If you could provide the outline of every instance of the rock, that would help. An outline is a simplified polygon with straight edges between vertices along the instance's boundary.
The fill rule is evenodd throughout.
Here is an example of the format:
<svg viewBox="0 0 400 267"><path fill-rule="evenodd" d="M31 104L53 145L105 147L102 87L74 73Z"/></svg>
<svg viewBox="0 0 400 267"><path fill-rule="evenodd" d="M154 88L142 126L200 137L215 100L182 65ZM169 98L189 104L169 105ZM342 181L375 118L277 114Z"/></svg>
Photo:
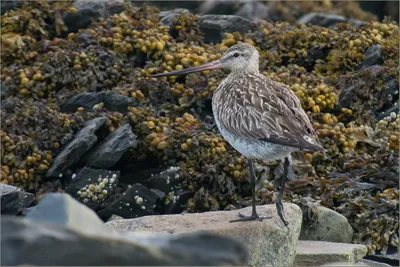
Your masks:
<svg viewBox="0 0 400 267"><path fill-rule="evenodd" d="M77 173L73 175L65 188L65 192L69 194L85 204L89 207L94 210L98 209L109 197L114 194L117 186L120 175L120 171L111 171L103 169L94 169L86 167L82 169ZM88 189L93 196L82 196L83 192L87 192ZM95 188L100 186L101 190L98 191L90 189L92 183ZM103 189L107 191L106 194L102 194ZM102 182L105 185L102 189L101 187ZM98 199L94 200L93 199L94 196ZM103 196L99 197L100 193Z"/></svg>
<svg viewBox="0 0 400 267"><path fill-rule="evenodd" d="M367 250L366 246L357 244L351 244L330 242L320 241L299 241L296 252L296 256L294 264L296 266L318 266L329 263L340 262L355 263L361 259L367 254Z"/></svg>
<svg viewBox="0 0 400 267"><path fill-rule="evenodd" d="M108 222L118 220L123 220L124 218L120 216L114 214L106 221Z"/></svg>
<svg viewBox="0 0 400 267"><path fill-rule="evenodd" d="M1 6L0 11L1 11L1 15L5 14L7 11L15 9L20 7L21 5L20 1L18 0L2 0L0 6Z"/></svg>
<svg viewBox="0 0 400 267"><path fill-rule="evenodd" d="M106 117L101 117L90 120L86 123L85 127L80 130L72 141L58 154L54 160L52 165L46 174L46 177L60 177L64 171L77 162L97 141L97 137L95 133L100 127L104 125L106 121Z"/></svg>
<svg viewBox="0 0 400 267"><path fill-rule="evenodd" d="M13 97L6 97L1 103L1 109L5 110L8 113L14 113L15 109L17 105L18 100ZM3 96L0 97L3 98Z"/></svg>
<svg viewBox="0 0 400 267"><path fill-rule="evenodd" d="M338 23L348 23L353 25L354 26L362 26L366 24L365 22L360 21L353 19L347 19L343 16L338 15L334 14L326 13L312 12L314 13L309 13L299 18L296 22L296 24L311 24L320 26L325 27L329 27L334 25Z"/></svg>
<svg viewBox="0 0 400 267"><path fill-rule="evenodd" d="M180 8L176 8L176 9L160 12L160 14L159 15L161 24L165 26L169 26L170 27L170 31L173 29L171 29L174 25L174 20L181 16L183 14L190 14L190 12L188 9Z"/></svg>
<svg viewBox="0 0 400 267"><path fill-rule="evenodd" d="M187 204L188 200L194 196L194 192L192 191L180 189L175 192L173 197L171 201L169 198L168 200L164 199L164 204L166 204L165 209L164 207L163 213L168 214L177 214L181 213L184 209L186 204Z"/></svg>
<svg viewBox="0 0 400 267"><path fill-rule="evenodd" d="M234 211L220 211L179 215L171 215L149 216L134 219L113 221L105 224L123 233L144 230L159 233L169 233L173 234L203 231L207 231L221 235L232 237L243 242L249 250L249 260L248 264L252 266L264 266L268 265L279 266L291 266L294 261L296 247L301 226L302 214L300 209L297 205L286 203L284 205L286 216L289 221L289 225L287 229L277 216L275 206L271 205L258 206L257 209L261 216L267 215L272 217L261 222L259 221L230 223L230 220L237 219L239 210ZM240 210L245 214L251 214L251 207Z"/></svg>
<svg viewBox="0 0 400 267"><path fill-rule="evenodd" d="M268 7L260 2L256 1L246 1L235 13L235 15L254 21L265 20L269 21L270 19L269 11L270 11Z"/></svg>
<svg viewBox="0 0 400 267"><path fill-rule="evenodd" d="M0 184L1 208L1 214L16 215L20 213L24 210L31 205L34 200L34 195L30 193L22 191L22 190L16 187L4 184Z"/></svg>
<svg viewBox="0 0 400 267"><path fill-rule="evenodd" d="M302 230L300 236L300 240L307 240L324 241L346 243L351 243L353 235L353 230L348 221L345 217L337 212L325 207L321 206L316 206L316 219L313 221L308 220L306 224L303 221Z"/></svg>
<svg viewBox="0 0 400 267"><path fill-rule="evenodd" d="M366 50L365 54L365 58L361 64L359 65L358 69L361 69L375 65L382 65L384 62L382 55L381 46L382 45L378 44L376 45L371 46Z"/></svg>
<svg viewBox="0 0 400 267"><path fill-rule="evenodd" d="M122 265L151 266L203 265L208 266L225 265L243 265L247 259L246 249L236 240L207 233L190 234L173 236L169 235L154 235L142 232L127 234L121 234L109 227L105 226L92 210L81 204L66 194L47 194L39 203L36 209L29 213L27 218L13 218L6 216L1 217L2 264L9 265L36 265L91 266L112 264L118 266Z"/></svg>
<svg viewBox="0 0 400 267"><path fill-rule="evenodd" d="M79 29L84 29L88 27L91 22L96 20L100 17L107 17L113 14L119 13L123 10L122 6L123 0L78 0L73 3L73 7L77 8L77 13L69 13L63 16L64 23L68 28L67 34L73 32L78 32Z"/></svg>
<svg viewBox="0 0 400 267"><path fill-rule="evenodd" d="M400 265L398 259L397 260L397 265L391 265L384 263L372 260L366 259L365 258L360 261L360 263L366 264L365 265L365 266L382 267L398 266Z"/></svg>
<svg viewBox="0 0 400 267"><path fill-rule="evenodd" d="M328 49L324 49L316 47L311 47L307 52L307 56L303 57L296 57L292 64L296 64L305 68L306 68L306 70L311 72L313 70L314 66L316 63L316 61L322 59L323 61L326 57L329 51Z"/></svg>
<svg viewBox="0 0 400 267"><path fill-rule="evenodd" d="M115 165L119 161L121 157L129 148L134 147L137 143L136 136L132 132L131 126L129 124L125 124L117 129L106 138L102 143L98 145L91 151L86 160L86 166L96 168L109 168Z"/></svg>
<svg viewBox="0 0 400 267"><path fill-rule="evenodd" d="M155 214L154 213L154 210L158 196L153 192L144 186L140 184L135 184L129 187L124 193L118 195L112 202L108 204L105 208L98 211L98 215L102 218L106 220L114 214L120 216L124 218L132 218Z"/></svg>
<svg viewBox="0 0 400 267"><path fill-rule="evenodd" d="M64 226L70 229L87 233L95 233L101 231L107 231L104 227L103 223L96 213L80 203L67 194L61 193L48 193L42 198L34 209L27 214L26 218L35 223L35 224L47 222L48 223L52 223Z"/></svg>
<svg viewBox="0 0 400 267"><path fill-rule="evenodd" d="M61 112L75 112L80 106L90 111L93 110L93 106L100 103L104 103L104 108L110 111L114 111L124 113L128 112L128 106L137 106L138 102L130 97L123 96L115 92L109 91L101 91L103 92L91 93L86 93L78 94L70 98L61 105L60 108Z"/></svg>
<svg viewBox="0 0 400 267"><path fill-rule="evenodd" d="M241 17L233 15L204 15L200 16L196 22L203 34L205 38L205 43L217 43L221 42L224 37L224 33L229 32L229 33L234 32L246 33L250 31L255 31L257 28L257 24L251 21Z"/></svg>

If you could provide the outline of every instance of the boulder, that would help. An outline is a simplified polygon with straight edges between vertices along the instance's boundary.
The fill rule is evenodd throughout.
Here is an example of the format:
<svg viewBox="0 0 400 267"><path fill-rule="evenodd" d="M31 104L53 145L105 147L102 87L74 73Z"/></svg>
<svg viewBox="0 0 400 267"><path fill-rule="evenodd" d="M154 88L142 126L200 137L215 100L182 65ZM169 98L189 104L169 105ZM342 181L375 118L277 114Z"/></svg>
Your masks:
<svg viewBox="0 0 400 267"><path fill-rule="evenodd" d="M58 177L62 176L63 172L78 161L97 141L97 137L95 133L98 129L104 125L107 119L104 117L99 117L86 122L85 127L80 130L72 141L58 154L54 160L52 165L46 173L46 177Z"/></svg>
<svg viewBox="0 0 400 267"><path fill-rule="evenodd" d="M296 252L296 256L294 265L297 266L320 266L320 265L338 262L355 263L362 259L367 253L367 249L366 246L357 244L350 244L330 242L320 241L299 241Z"/></svg>
<svg viewBox="0 0 400 267"><path fill-rule="evenodd" d="M124 96L112 91L101 91L103 92L89 93L84 93L75 95L65 101L60 107L61 112L75 112L80 106L88 110L93 110L93 107L97 104L104 103L103 107L109 111L115 112L113 111L124 113L128 112L128 106L137 106L138 102L130 97Z"/></svg>
<svg viewBox="0 0 400 267"><path fill-rule="evenodd" d="M324 241L346 243L351 243L353 234L353 230L346 217L345 217L337 212L325 207L321 206L317 206L315 210L316 215L314 220L307 220L306 223L303 222L300 238L302 240L307 240Z"/></svg>
<svg viewBox="0 0 400 267"><path fill-rule="evenodd" d="M132 132L130 124L125 124L117 129L112 133L100 144L95 147L86 158L86 166L96 168L110 168L118 162L122 156L129 148L134 147L137 143L136 136Z"/></svg>
<svg viewBox="0 0 400 267"><path fill-rule="evenodd" d="M249 264L253 266L264 266L268 265L279 266L289 266L293 264L295 255L295 251L300 232L302 216L301 210L297 205L285 203L284 206L286 216L289 221L289 225L287 229L277 216L276 210L274 205L266 205L257 207L260 216L268 216L272 218L261 221L253 221L230 223L229 221L238 218L238 211L250 216L251 211L251 207L233 211L219 211L200 213L173 215L149 216L127 220L117 220L106 223L106 225L124 233L144 230L152 232L173 234L206 231L225 236L232 237L243 242L249 251Z"/></svg>
<svg viewBox="0 0 400 267"><path fill-rule="evenodd" d="M221 42L224 37L224 33L230 33L235 32L246 33L250 31L255 31L258 27L256 23L241 17L233 15L204 15L199 17L196 23L203 34L205 39L203 40L207 43L217 43Z"/></svg>
<svg viewBox="0 0 400 267"><path fill-rule="evenodd" d="M208 233L183 234L174 236L168 235L152 234L144 232L121 234L103 224L93 211L66 194L47 194L33 211L28 214L28 218L13 218L6 216L1 216L2 265L30 265L95 266L103 265L170 266L201 265L205 266L228 265L243 265L247 259L247 253L243 245L236 240Z"/></svg>
<svg viewBox="0 0 400 267"><path fill-rule="evenodd" d="M6 13L7 11L15 9L21 7L21 3L20 0L2 0L0 6L1 4L0 14L2 15Z"/></svg>
<svg viewBox="0 0 400 267"><path fill-rule="evenodd" d="M263 20L271 20L270 17L269 13L270 9L265 5L262 3L258 1L246 1L235 13L235 15L254 21Z"/></svg>
<svg viewBox="0 0 400 267"><path fill-rule="evenodd" d="M64 23L68 28L68 33L74 32L78 32L79 29L84 29L88 27L91 22L96 20L100 17L107 17L113 14L119 13L123 10L122 5L124 1L122 0L78 0L73 3L73 7L77 9L77 12L73 13L69 13L63 16Z"/></svg>
<svg viewBox="0 0 400 267"><path fill-rule="evenodd" d="M34 195L30 193L24 191L16 187L4 184L0 184L1 208L1 214L16 215L20 213L30 206L34 200Z"/></svg>

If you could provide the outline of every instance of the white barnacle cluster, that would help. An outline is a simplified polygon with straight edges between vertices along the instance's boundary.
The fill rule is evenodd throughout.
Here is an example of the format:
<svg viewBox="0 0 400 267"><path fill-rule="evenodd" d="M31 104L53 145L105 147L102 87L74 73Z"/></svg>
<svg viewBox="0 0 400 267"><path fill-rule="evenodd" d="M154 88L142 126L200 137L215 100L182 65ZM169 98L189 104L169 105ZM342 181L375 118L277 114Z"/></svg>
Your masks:
<svg viewBox="0 0 400 267"><path fill-rule="evenodd" d="M109 193L116 185L115 183L117 176L116 174L111 174L111 171L108 172L110 173L103 178L101 174L99 176L95 183L88 184L81 188L77 193L78 198L82 200L84 203L88 203L89 201L98 202L102 202L107 197ZM89 182L92 179L88 179Z"/></svg>

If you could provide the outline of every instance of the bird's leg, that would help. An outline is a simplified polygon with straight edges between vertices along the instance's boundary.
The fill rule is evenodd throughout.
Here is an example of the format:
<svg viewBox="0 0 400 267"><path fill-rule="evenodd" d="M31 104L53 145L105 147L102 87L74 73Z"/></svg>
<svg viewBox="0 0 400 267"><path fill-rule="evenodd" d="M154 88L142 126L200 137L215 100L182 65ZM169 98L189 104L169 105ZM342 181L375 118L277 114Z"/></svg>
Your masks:
<svg viewBox="0 0 400 267"><path fill-rule="evenodd" d="M284 190L285 184L288 174L290 163L288 158L286 156L283 166L284 168L282 177L281 178L279 189L278 196L276 200L276 204L277 212L280 218L285 225L286 227L289 224L286 218L285 218L283 205L282 202L282 198Z"/></svg>
<svg viewBox="0 0 400 267"><path fill-rule="evenodd" d="M231 222L249 221L254 220L258 220L263 221L261 220L268 218L266 217L261 217L257 214L256 207L256 196L255 198L256 192L256 179L255 175L253 162L252 159L248 159L249 170L250 182L252 186L252 212L251 216L246 216L240 213L239 214L240 219L238 219L230 221Z"/></svg>

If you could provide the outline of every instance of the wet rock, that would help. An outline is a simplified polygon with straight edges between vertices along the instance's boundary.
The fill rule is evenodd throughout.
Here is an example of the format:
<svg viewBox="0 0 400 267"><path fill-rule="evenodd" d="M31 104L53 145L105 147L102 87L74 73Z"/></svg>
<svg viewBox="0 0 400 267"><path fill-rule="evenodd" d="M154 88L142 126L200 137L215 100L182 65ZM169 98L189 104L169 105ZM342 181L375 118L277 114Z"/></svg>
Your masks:
<svg viewBox="0 0 400 267"><path fill-rule="evenodd" d="M132 132L131 126L129 124L125 124L117 129L112 133L100 144L93 149L88 156L86 160L86 166L96 168L109 168L115 165L120 159L123 154L130 148L135 146L137 142L136 137Z"/></svg>
<svg viewBox="0 0 400 267"><path fill-rule="evenodd" d="M248 264L252 266L264 266L268 265L279 266L291 266L294 261L296 247L301 226L302 214L300 209L297 205L285 203L284 205L286 216L289 220L289 224L288 229L283 225L276 213L275 205L270 205L258 206L257 209L261 216L273 216L270 219L262 221L244 222L230 223L229 221L237 218L238 211L242 212L249 216L251 212L251 207L239 210L232 211L222 211L176 215L147 216L135 219L113 221L105 224L121 232L132 232L144 230L156 233L169 233L173 234L203 231L207 231L221 235L235 238L245 244L249 252L249 260Z"/></svg>
<svg viewBox="0 0 400 267"><path fill-rule="evenodd" d="M104 125L106 121L106 117L101 117L90 120L86 123L85 127L80 130L72 141L58 154L54 160L52 165L46 174L46 177L60 177L64 171L77 162L97 141L97 137L95 133L100 127Z"/></svg>
<svg viewBox="0 0 400 267"><path fill-rule="evenodd" d="M254 21L263 20L270 20L269 9L267 6L257 1L246 1L235 13L235 15Z"/></svg>
<svg viewBox="0 0 400 267"><path fill-rule="evenodd" d="M65 192L82 202L92 209L95 210L108 200L109 196L114 194L117 186L120 175L120 171L111 171L103 169L94 169L86 167L82 169L76 174L73 174L71 178L68 182L65 188ZM87 196L81 194L85 191ZM96 196L95 200L92 199ZM106 192L102 191L106 190Z"/></svg>
<svg viewBox="0 0 400 267"><path fill-rule="evenodd" d="M199 17L199 18L196 22L203 34L205 38L205 43L217 43L221 42L224 37L224 33L229 32L235 32L246 33L250 31L255 31L257 28L257 24L251 21L241 17L233 15L204 15Z"/></svg>
<svg viewBox="0 0 400 267"><path fill-rule="evenodd" d="M30 193L24 191L16 187L3 184L0 184L1 208L1 214L16 215L20 213L30 206L34 200L34 195Z"/></svg>
<svg viewBox="0 0 400 267"><path fill-rule="evenodd" d="M60 106L61 112L75 112L80 106L89 110L89 111L93 109L93 106L100 103L104 103L104 108L110 111L114 111L123 113L127 112L128 106L137 106L138 102L130 97L120 95L119 93L108 91L106 92L102 92L92 93L86 93L78 94L70 98Z"/></svg>
<svg viewBox="0 0 400 267"><path fill-rule="evenodd" d="M190 12L188 9L180 8L176 8L176 9L165 11L160 12L160 14L159 15L161 24L165 26L169 26L171 28L174 26L174 20L181 16L183 14L190 14ZM171 32L172 29L170 29Z"/></svg>
<svg viewBox="0 0 400 267"><path fill-rule="evenodd" d="M316 47L311 47L307 52L307 56L303 57L299 57L294 60L293 64L296 64L303 67L308 71L312 71L317 60L321 59L325 59L329 51L328 49L323 49Z"/></svg>
<svg viewBox="0 0 400 267"><path fill-rule="evenodd" d="M311 24L320 26L325 27L330 27L338 23L348 23L354 26L362 26L366 24L366 23L358 20L352 19L347 19L343 16L338 15L334 14L326 13L313 12L305 15L299 18L296 22L298 24Z"/></svg>
<svg viewBox="0 0 400 267"><path fill-rule="evenodd" d="M382 55L381 46L382 45L379 44L371 46L366 50L365 54L365 58L358 68L359 69L361 69L375 65L382 65L384 62Z"/></svg>
<svg viewBox="0 0 400 267"><path fill-rule="evenodd" d="M294 264L296 266L319 266L325 264L339 262L356 263L361 259L367 254L367 250L366 246L357 244L350 244L330 242L318 241L299 241L296 251L296 256Z"/></svg>
<svg viewBox="0 0 400 267"><path fill-rule="evenodd" d="M321 206L317 206L315 212L316 210L316 217L313 221L309 220L304 223L303 221L302 230L300 236L300 240L307 240L324 241L346 243L351 243L353 234L353 230L348 221L344 216L328 208Z"/></svg>
<svg viewBox="0 0 400 267"><path fill-rule="evenodd" d="M96 20L100 17L107 17L113 14L119 13L123 10L122 6L123 0L78 0L73 3L73 7L77 8L77 13L69 13L63 16L64 23L69 28L67 33L76 32L80 29L84 29L88 27L91 22Z"/></svg>
<svg viewBox="0 0 400 267"><path fill-rule="evenodd" d="M165 208L163 209L163 213L166 214L178 214L182 212L187 204L188 200L194 196L194 192L188 190L178 189L174 194L171 199L167 198L169 197L168 194L166 199L164 199L164 204L166 204Z"/></svg>
<svg viewBox="0 0 400 267"><path fill-rule="evenodd" d="M223 265L243 265L247 259L246 249L238 241L228 238L206 233L179 235L174 236L168 235L153 235L142 232L121 234L109 227L105 226L92 210L81 204L66 194L48 194L39 203L36 209L28 214L28 218L13 218L6 216L1 216L2 265L41 265L48 266L52 265L75 266L87 265L92 266L109 264L118 265L140 265L145 266L164 265L204 265L208 266Z"/></svg>
<svg viewBox="0 0 400 267"><path fill-rule="evenodd" d="M20 7L21 5L20 1L18 0L2 0L0 4L1 6L0 11L1 9L1 15L5 14L7 11L15 9Z"/></svg>
<svg viewBox="0 0 400 267"><path fill-rule="evenodd" d="M134 218L154 214L154 210L158 197L155 193L144 186L140 184L136 184L129 186L126 191L118 195L112 202L108 203L105 208L98 211L98 215L102 218L106 220L113 214L120 216L124 218Z"/></svg>

